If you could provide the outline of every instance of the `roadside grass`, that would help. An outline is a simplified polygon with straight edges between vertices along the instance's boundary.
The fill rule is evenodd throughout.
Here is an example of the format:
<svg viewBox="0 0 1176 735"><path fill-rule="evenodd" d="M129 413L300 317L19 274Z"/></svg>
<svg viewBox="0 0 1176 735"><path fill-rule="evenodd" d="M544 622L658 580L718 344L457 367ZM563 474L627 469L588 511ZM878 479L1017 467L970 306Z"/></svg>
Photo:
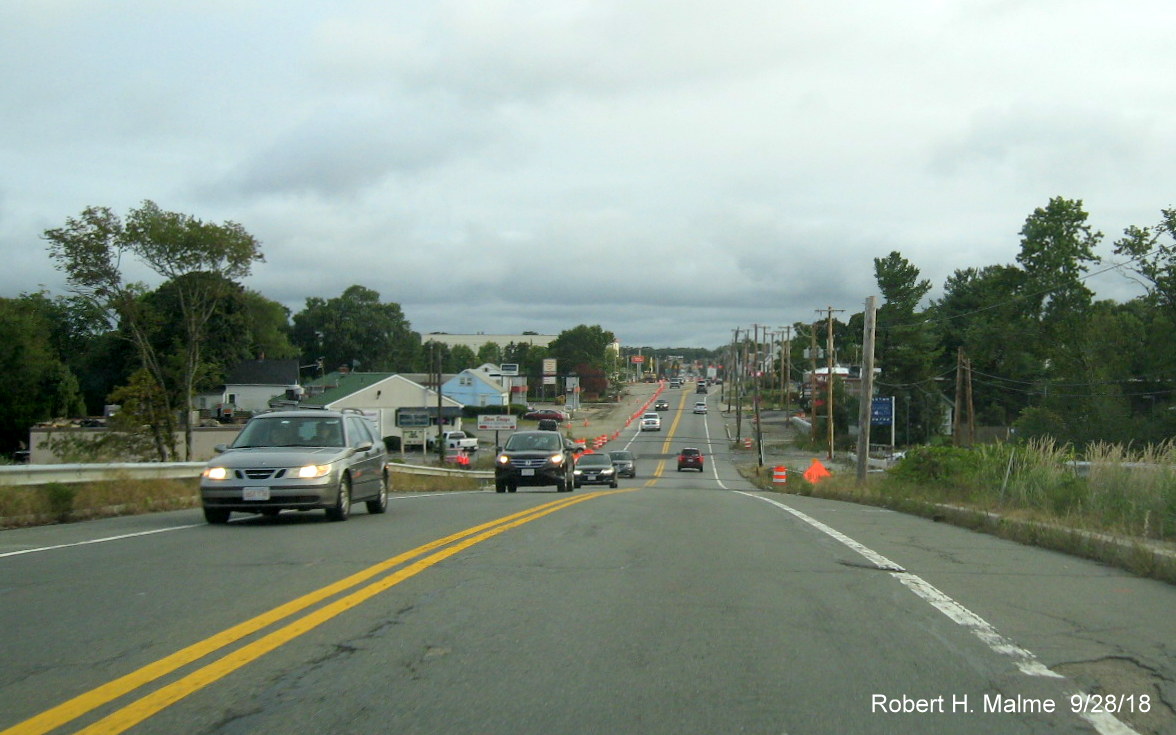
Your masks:
<svg viewBox="0 0 1176 735"><path fill-rule="evenodd" d="M802 479L803 467L790 471L785 488L773 484L771 468L740 468L746 478L762 489L877 505L1112 564L1141 575L1176 583L1176 445L1172 442L1138 449L1108 444L1093 445L1079 458L1070 447L1045 440L1016 444L981 445L973 449L946 447L922 447L911 450L899 464L883 473L870 473L865 484L859 486L853 473L837 473L813 485ZM1078 460L1089 462L1088 471L1080 474L1073 463Z"/></svg>
<svg viewBox="0 0 1176 735"><path fill-rule="evenodd" d="M175 479L135 480L123 478L97 482L67 483L52 483L30 486L0 486L0 527L21 527L199 507L199 478Z"/></svg>

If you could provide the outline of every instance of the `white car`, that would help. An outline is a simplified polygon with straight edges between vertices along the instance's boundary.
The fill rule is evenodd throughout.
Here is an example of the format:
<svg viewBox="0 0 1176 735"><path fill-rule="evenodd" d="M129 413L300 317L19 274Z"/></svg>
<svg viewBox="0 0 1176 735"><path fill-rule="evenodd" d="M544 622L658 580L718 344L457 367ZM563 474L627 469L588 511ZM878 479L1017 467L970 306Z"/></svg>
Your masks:
<svg viewBox="0 0 1176 735"><path fill-rule="evenodd" d="M693 414L707 414L707 403L699 401L701 402L694 403L693 409Z"/></svg>
<svg viewBox="0 0 1176 735"><path fill-rule="evenodd" d="M640 428L641 431L661 431L661 419L659 414L652 412L643 414L641 421Z"/></svg>

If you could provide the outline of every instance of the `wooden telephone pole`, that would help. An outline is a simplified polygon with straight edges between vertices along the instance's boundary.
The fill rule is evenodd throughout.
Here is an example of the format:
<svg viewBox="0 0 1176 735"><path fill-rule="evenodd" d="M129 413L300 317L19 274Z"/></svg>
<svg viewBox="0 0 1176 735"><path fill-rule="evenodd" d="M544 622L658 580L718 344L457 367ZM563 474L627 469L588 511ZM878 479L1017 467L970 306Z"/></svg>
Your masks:
<svg viewBox="0 0 1176 735"><path fill-rule="evenodd" d="M833 313L845 311L841 309L834 309L830 306L825 309L827 328L827 368L826 393L828 454L827 458L831 461L834 457L834 418L833 414L834 386L833 368L834 364L833 339Z"/></svg>
<svg viewBox="0 0 1176 735"><path fill-rule="evenodd" d="M868 468L868 461L872 412L876 308L876 298L872 296L866 300L864 318L862 368L859 414L859 430L857 456L857 481L859 485L865 484Z"/></svg>

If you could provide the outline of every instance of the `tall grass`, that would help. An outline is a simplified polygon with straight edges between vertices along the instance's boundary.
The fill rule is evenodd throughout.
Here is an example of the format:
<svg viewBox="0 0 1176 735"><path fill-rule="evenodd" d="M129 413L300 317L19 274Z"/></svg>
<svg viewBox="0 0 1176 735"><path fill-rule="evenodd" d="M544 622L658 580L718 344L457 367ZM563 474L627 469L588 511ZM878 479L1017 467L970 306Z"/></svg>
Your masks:
<svg viewBox="0 0 1176 735"><path fill-rule="evenodd" d="M894 497L912 497L931 502L963 502L996 512L1016 512L1041 520L1054 521L1070 526L1160 540L1176 540L1176 443L1167 442L1138 449L1110 444L1090 445L1084 455L1077 455L1071 446L1043 437L1020 444L989 444L970 449L947 447L913 449L883 482L879 490Z"/></svg>

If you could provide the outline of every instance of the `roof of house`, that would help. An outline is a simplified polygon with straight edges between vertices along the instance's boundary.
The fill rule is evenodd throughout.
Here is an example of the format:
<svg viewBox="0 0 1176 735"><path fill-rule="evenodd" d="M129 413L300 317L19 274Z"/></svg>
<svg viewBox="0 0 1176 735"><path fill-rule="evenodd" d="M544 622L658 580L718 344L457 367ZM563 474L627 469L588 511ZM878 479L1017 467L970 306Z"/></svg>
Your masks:
<svg viewBox="0 0 1176 735"><path fill-rule="evenodd" d="M396 373L332 372L307 384L307 388L323 386L323 392L315 394L308 390L308 394L301 402L306 405L326 406L379 383L392 379L398 379L408 383L415 383L408 376ZM460 406L459 402L445 396L443 400Z"/></svg>
<svg viewBox="0 0 1176 735"><path fill-rule="evenodd" d="M242 361L229 370L225 380L225 385L295 385L299 383L299 361L295 359L284 360L262 359Z"/></svg>

